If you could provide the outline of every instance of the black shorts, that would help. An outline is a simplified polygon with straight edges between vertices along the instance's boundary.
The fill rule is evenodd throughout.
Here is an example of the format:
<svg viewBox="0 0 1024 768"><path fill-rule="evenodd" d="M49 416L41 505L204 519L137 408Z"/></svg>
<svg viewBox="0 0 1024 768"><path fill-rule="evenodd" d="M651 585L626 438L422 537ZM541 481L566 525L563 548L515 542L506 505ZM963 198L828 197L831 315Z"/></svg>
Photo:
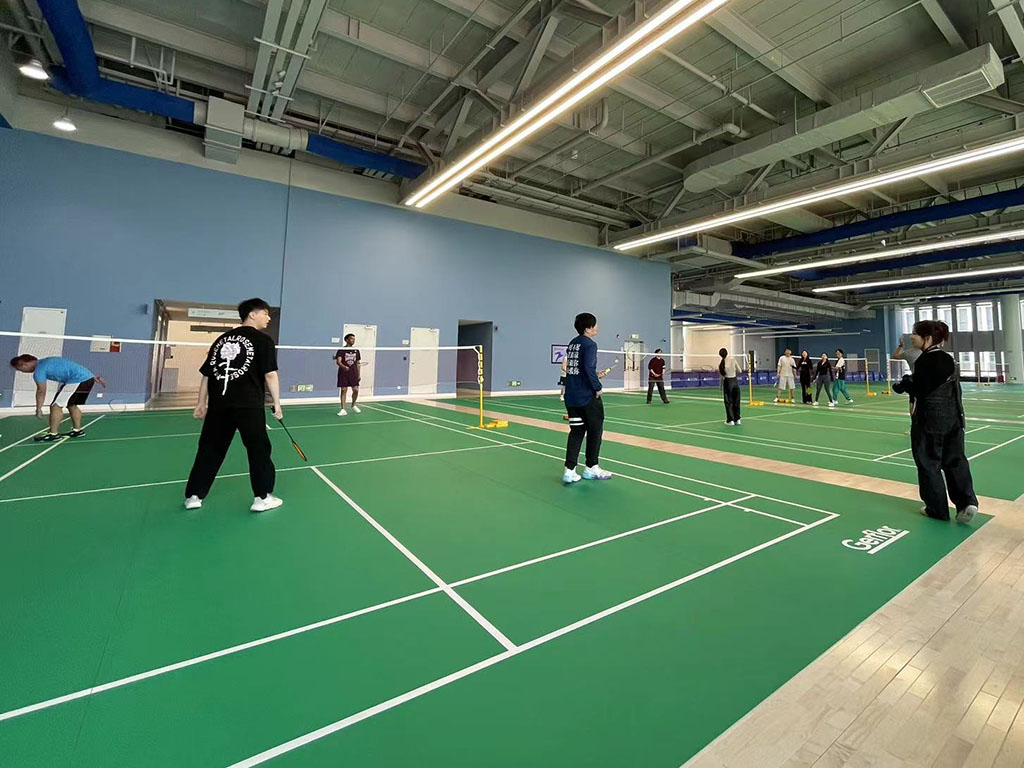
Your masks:
<svg viewBox="0 0 1024 768"><path fill-rule="evenodd" d="M360 385L360 372L358 367L353 367L348 370L338 369L337 386L340 388L358 388Z"/></svg>
<svg viewBox="0 0 1024 768"><path fill-rule="evenodd" d="M558 385L564 387L566 384L566 379L563 375L562 377L560 377L558 381Z"/></svg>
<svg viewBox="0 0 1024 768"><path fill-rule="evenodd" d="M85 404L92 389L95 383L95 379L91 379L78 383L74 383L62 384L55 395L51 405L61 407L80 406Z"/></svg>

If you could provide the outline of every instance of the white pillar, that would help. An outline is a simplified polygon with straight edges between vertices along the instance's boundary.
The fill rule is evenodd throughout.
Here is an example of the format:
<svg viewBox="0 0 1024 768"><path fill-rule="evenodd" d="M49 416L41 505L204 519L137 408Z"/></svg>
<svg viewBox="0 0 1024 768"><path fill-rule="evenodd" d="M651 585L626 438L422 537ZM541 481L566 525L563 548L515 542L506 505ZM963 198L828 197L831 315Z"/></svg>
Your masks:
<svg viewBox="0 0 1024 768"><path fill-rule="evenodd" d="M1002 334L1004 341L1002 350L1008 367L1006 372L1007 382L1013 384L1024 384L1024 333L1022 333L1021 300L1020 294L1006 294L1001 297L1002 323Z"/></svg>

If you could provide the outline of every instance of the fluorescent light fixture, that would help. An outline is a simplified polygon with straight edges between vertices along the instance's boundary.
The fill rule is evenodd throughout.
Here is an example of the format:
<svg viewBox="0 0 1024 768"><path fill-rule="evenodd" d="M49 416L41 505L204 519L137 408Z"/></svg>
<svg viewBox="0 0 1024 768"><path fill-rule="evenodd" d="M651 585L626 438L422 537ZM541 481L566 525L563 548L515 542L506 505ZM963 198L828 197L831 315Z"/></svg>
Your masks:
<svg viewBox="0 0 1024 768"><path fill-rule="evenodd" d="M1024 272L1024 265L974 270L967 270L955 271L912 277L903 277L857 284L839 285L813 289L813 293L823 293L856 290L893 285L900 285L938 281L946 279L959 279L992 275L1000 275L1019 272Z"/></svg>
<svg viewBox="0 0 1024 768"><path fill-rule="evenodd" d="M45 81L49 79L49 74L38 59L33 59L19 66L19 70L21 74L31 79L39 81Z"/></svg>
<svg viewBox="0 0 1024 768"><path fill-rule="evenodd" d="M937 241L850 256L801 263L742 273L734 276L739 279L754 278L813 269L888 259L905 255L927 253L979 244L1024 238L1024 228L986 233L985 234Z"/></svg>
<svg viewBox="0 0 1024 768"><path fill-rule="evenodd" d="M888 185L904 180L968 165L1024 151L1024 135L1009 140L917 164L898 170L872 176L830 187L716 216L679 227L669 229L623 242L613 246L617 250L629 250L657 243L739 222L757 218L849 194Z"/></svg>
<svg viewBox="0 0 1024 768"><path fill-rule="evenodd" d="M77 127L70 117L66 114L53 122L53 127L64 132L73 132L77 130Z"/></svg>
<svg viewBox="0 0 1024 768"><path fill-rule="evenodd" d="M723 6L731 0L709 0L701 4L696 0L675 0L538 102L503 129L497 132L449 168L432 179L402 202L406 205L422 208L577 104L606 83L684 31ZM698 8L677 21L659 34L656 34L686 8L699 4ZM640 43L644 43L613 65L614 61Z"/></svg>

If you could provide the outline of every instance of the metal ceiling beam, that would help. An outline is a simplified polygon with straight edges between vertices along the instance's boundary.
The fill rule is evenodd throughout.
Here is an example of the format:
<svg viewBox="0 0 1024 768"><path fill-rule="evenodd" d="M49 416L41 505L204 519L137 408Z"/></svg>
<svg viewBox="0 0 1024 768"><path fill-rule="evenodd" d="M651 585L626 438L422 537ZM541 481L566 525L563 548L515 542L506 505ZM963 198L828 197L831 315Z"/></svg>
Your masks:
<svg viewBox="0 0 1024 768"><path fill-rule="evenodd" d="M472 94L467 94L462 98L457 111L452 128L445 144L442 156L447 156L453 151L459 140L465 126L470 111L473 105L473 98Z"/></svg>
<svg viewBox="0 0 1024 768"><path fill-rule="evenodd" d="M888 146L899 134L902 130L911 120L913 116L909 116L897 121L884 131L882 131L876 140L862 157L872 157L876 155Z"/></svg>
<svg viewBox="0 0 1024 768"><path fill-rule="evenodd" d="M921 6L928 15L952 48L958 53L968 51L968 46L938 0L921 0Z"/></svg>
<svg viewBox="0 0 1024 768"><path fill-rule="evenodd" d="M706 24L778 76L798 91L817 103L838 104L841 100L840 96L830 89L808 70L798 63L782 49L728 9L724 7L706 19Z"/></svg>
<svg viewBox="0 0 1024 768"><path fill-rule="evenodd" d="M263 45L259 48L251 82L252 88L249 93L247 108L250 113L257 113L260 107L262 92L266 87L268 69L271 57L271 47ZM280 17L283 6L283 0L270 0L265 11L262 39L269 41L276 40Z"/></svg>
<svg viewBox="0 0 1024 768"><path fill-rule="evenodd" d="M513 91L511 100L515 100L524 94L530 87L558 26L559 20L558 16L549 16L540 24L525 63Z"/></svg>
<svg viewBox="0 0 1024 768"><path fill-rule="evenodd" d="M1011 3L1006 0L990 0L991 4L997 11L998 16L1019 57L1024 59L1024 24L1021 20L1020 11L1015 3Z"/></svg>

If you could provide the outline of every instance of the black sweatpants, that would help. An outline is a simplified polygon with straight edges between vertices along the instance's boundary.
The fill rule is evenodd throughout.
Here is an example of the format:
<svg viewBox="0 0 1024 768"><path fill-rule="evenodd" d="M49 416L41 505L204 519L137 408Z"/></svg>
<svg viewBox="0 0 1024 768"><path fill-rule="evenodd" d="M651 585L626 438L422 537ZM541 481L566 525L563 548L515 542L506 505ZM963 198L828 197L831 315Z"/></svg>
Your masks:
<svg viewBox="0 0 1024 768"><path fill-rule="evenodd" d="M275 481L275 468L271 458L271 447L263 408L209 409L204 421L194 463L185 491L186 498L194 495L202 499L207 496L237 430L240 434L248 455L250 479L254 496L262 498L273 492Z"/></svg>
<svg viewBox="0 0 1024 768"><path fill-rule="evenodd" d="M595 396L587 405L580 407L567 406L570 430L567 442L565 465L567 469L574 469L577 465L580 451L585 437L586 441L586 467L592 467L598 464L603 432L604 413L603 402L601 398Z"/></svg>
<svg viewBox="0 0 1024 768"><path fill-rule="evenodd" d="M647 394L647 404L652 402L653 391L656 384L662 402L668 403L664 382L663 380L653 380L649 379Z"/></svg>
<svg viewBox="0 0 1024 768"><path fill-rule="evenodd" d="M741 392L737 377L723 378L723 391L727 422L733 422L740 421L740 414Z"/></svg>
<svg viewBox="0 0 1024 768"><path fill-rule="evenodd" d="M962 426L957 426L945 433L927 432L918 423L911 426L912 454L918 470L919 492L928 516L945 520L949 520L949 500L959 512L969 505L978 505L968 461L965 454L965 433Z"/></svg>

